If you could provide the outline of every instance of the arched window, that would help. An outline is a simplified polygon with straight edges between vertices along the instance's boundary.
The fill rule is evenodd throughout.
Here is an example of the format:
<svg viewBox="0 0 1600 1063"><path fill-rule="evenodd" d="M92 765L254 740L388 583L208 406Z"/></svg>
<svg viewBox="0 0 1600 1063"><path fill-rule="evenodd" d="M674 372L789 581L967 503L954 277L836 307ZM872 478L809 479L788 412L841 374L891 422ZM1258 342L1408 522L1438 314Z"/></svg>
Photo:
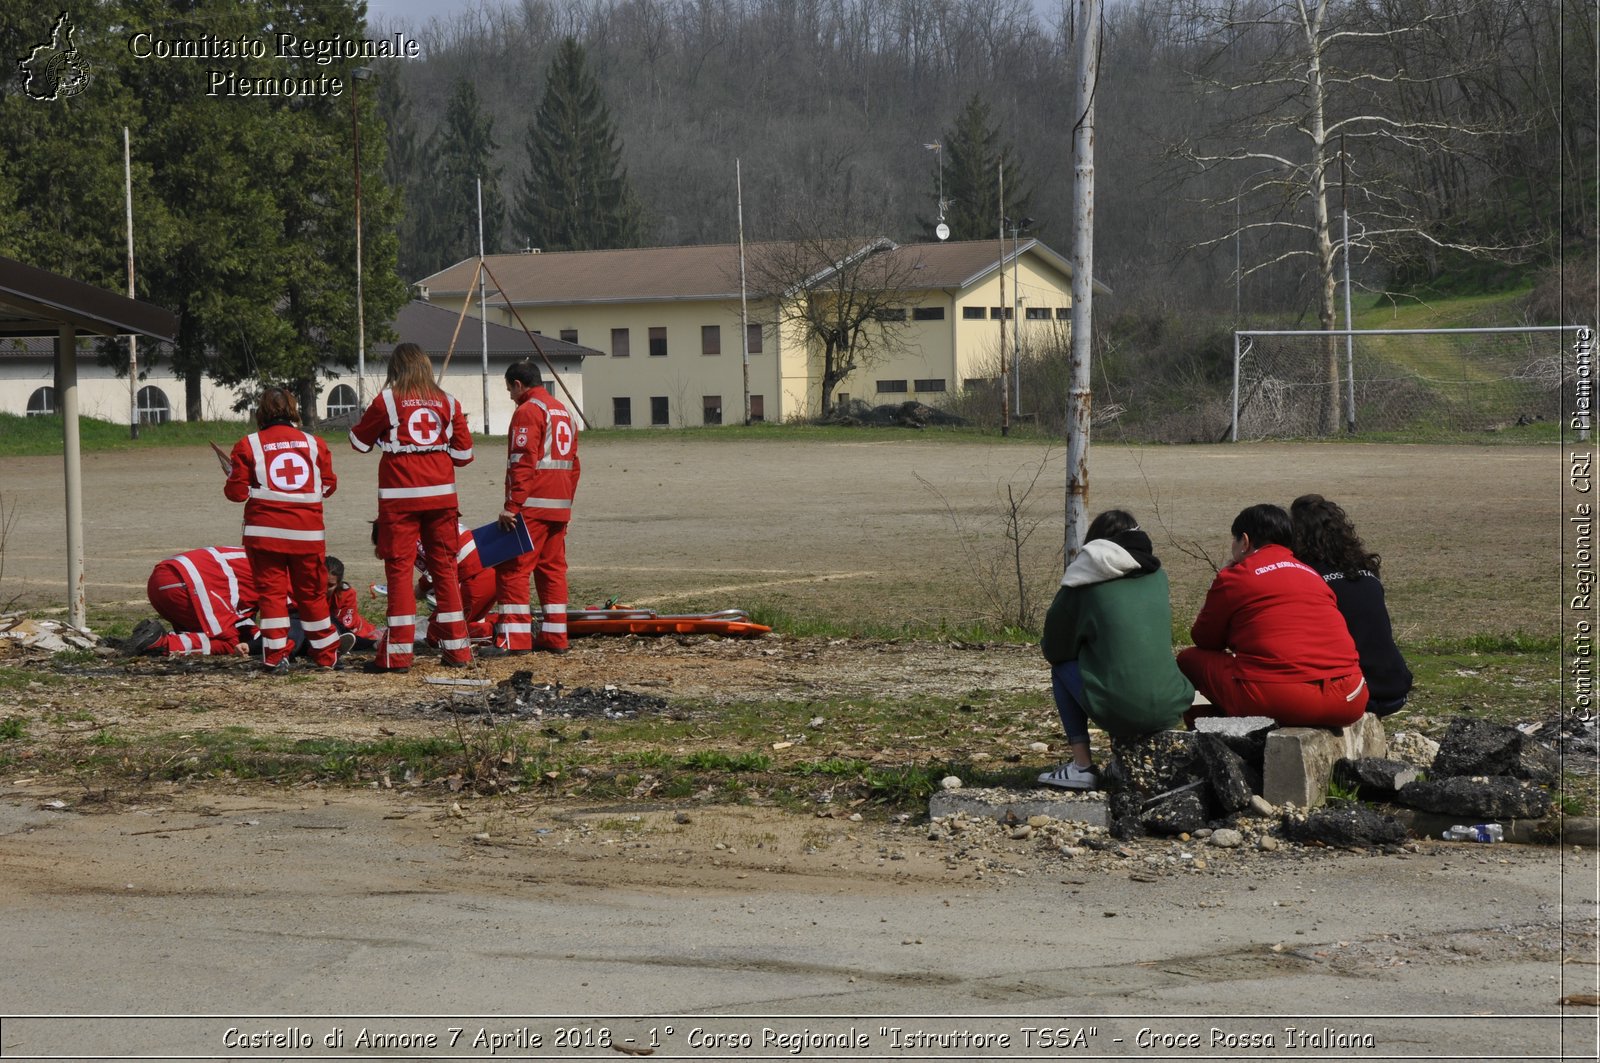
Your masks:
<svg viewBox="0 0 1600 1063"><path fill-rule="evenodd" d="M171 418L170 405L166 395L159 387L148 385L139 390L137 394L137 407L140 424L166 424Z"/></svg>
<svg viewBox="0 0 1600 1063"><path fill-rule="evenodd" d="M340 384L331 389L327 398L327 408L326 417L330 420L342 417L361 414L356 391L348 385Z"/></svg>
<svg viewBox="0 0 1600 1063"><path fill-rule="evenodd" d="M30 395L27 405L26 412L27 416L45 416L57 413L55 391L52 386L44 386L37 389Z"/></svg>

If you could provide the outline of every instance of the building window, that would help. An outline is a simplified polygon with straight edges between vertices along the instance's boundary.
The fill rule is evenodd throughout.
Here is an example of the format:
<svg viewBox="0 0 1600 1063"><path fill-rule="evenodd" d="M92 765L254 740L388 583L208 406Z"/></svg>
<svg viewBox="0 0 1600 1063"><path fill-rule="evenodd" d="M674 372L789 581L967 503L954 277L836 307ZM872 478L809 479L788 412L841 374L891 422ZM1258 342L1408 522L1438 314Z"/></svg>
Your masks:
<svg viewBox="0 0 1600 1063"><path fill-rule="evenodd" d="M747 334L747 343L748 353L757 354L763 353L763 325L758 324L748 324L746 328Z"/></svg>
<svg viewBox="0 0 1600 1063"><path fill-rule="evenodd" d="M136 399L138 414L140 423L153 424L162 424L170 421L170 405L166 395L159 387L148 385L138 391Z"/></svg>
<svg viewBox="0 0 1600 1063"><path fill-rule="evenodd" d="M359 410L357 392L350 385L341 384L336 386L329 392L326 403L326 417L330 420L346 416L358 415L363 411Z"/></svg>
<svg viewBox="0 0 1600 1063"><path fill-rule="evenodd" d="M649 355L655 357L664 357L668 355L667 342L667 327L649 327Z"/></svg>
<svg viewBox="0 0 1600 1063"><path fill-rule="evenodd" d="M762 395L757 395L753 394L749 396L750 410L750 418L751 422L764 422L764 399Z"/></svg>
<svg viewBox="0 0 1600 1063"><path fill-rule="evenodd" d="M941 393L946 391L946 381L942 378L930 378L928 379L918 379L914 381L914 390L919 393Z"/></svg>
<svg viewBox="0 0 1600 1063"><path fill-rule="evenodd" d="M907 381L904 379L896 380L878 380L876 383L876 390L878 394L895 393L907 393Z"/></svg>
<svg viewBox="0 0 1600 1063"><path fill-rule="evenodd" d="M1055 309L1055 316L1057 320L1071 320L1071 307L1060 307Z"/></svg>
<svg viewBox="0 0 1600 1063"><path fill-rule="evenodd" d="M979 306L964 306L962 315L964 320L982 320L985 316L985 311L983 307Z"/></svg>
<svg viewBox="0 0 1600 1063"><path fill-rule="evenodd" d="M703 423L707 425L722 425L722 403L719 395L708 395L703 397Z"/></svg>
<svg viewBox="0 0 1600 1063"><path fill-rule="evenodd" d="M994 320L1001 320L999 319L1011 320L1014 316L1014 312L1011 307L990 307L990 318Z"/></svg>
<svg viewBox="0 0 1600 1063"><path fill-rule="evenodd" d="M577 344L578 340L578 330L574 329L561 329L559 332L559 339L564 342Z"/></svg>
<svg viewBox="0 0 1600 1063"><path fill-rule="evenodd" d="M1025 318L1028 320L1049 320L1052 316L1051 308L1047 307L1030 307L1025 308Z"/></svg>
<svg viewBox="0 0 1600 1063"><path fill-rule="evenodd" d="M35 390L28 399L26 410L26 415L30 417L51 415L56 413L55 390L52 386L44 386Z"/></svg>
<svg viewBox="0 0 1600 1063"><path fill-rule="evenodd" d="M920 307L913 308L912 315L913 320L922 321L945 320L945 308L940 306ZM981 308L965 308L969 310L976 309L980 311L979 316L981 315Z"/></svg>
<svg viewBox="0 0 1600 1063"><path fill-rule="evenodd" d="M702 325L702 355L721 355L721 330L719 325Z"/></svg>
<svg viewBox="0 0 1600 1063"><path fill-rule="evenodd" d="M669 422L669 412L668 397L664 396L651 397L651 425L656 426L666 426Z"/></svg>
<svg viewBox="0 0 1600 1063"><path fill-rule="evenodd" d="M630 330L626 328L612 328L611 333L611 353L614 358L630 357Z"/></svg>
<svg viewBox="0 0 1600 1063"><path fill-rule="evenodd" d="M875 315L878 320L884 322L904 322L907 316L906 309L902 307L895 308L884 308L877 311Z"/></svg>
<svg viewBox="0 0 1600 1063"><path fill-rule="evenodd" d="M624 427L631 426L631 399L626 397L613 397L613 427Z"/></svg>

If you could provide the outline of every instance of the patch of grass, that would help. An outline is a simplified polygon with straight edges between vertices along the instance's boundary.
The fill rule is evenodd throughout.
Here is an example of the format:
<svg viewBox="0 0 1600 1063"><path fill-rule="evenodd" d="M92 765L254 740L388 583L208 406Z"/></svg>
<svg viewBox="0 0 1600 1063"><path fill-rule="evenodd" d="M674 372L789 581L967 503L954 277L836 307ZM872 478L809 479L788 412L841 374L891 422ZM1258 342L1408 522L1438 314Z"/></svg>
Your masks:
<svg viewBox="0 0 1600 1063"><path fill-rule="evenodd" d="M1037 641L1039 632L1006 625L998 625L980 621L957 625L944 622L895 624L863 620L844 621L826 616L798 615L783 608L757 602L748 609L752 620L784 634L799 637L866 639L893 641L905 639L982 643L990 642L1028 644Z"/></svg>
<svg viewBox="0 0 1600 1063"><path fill-rule="evenodd" d="M27 722L25 718L20 716L10 716L0 722L0 741L7 741L21 739L27 734Z"/></svg>
<svg viewBox="0 0 1600 1063"><path fill-rule="evenodd" d="M99 659L93 650L73 649L59 651L52 655L51 662L57 666L78 666L93 663Z"/></svg>
<svg viewBox="0 0 1600 1063"><path fill-rule="evenodd" d="M722 771L735 773L750 772L766 772L772 768L772 757L761 753L728 753L717 750L702 750L687 755L679 760L680 766L688 770L710 772Z"/></svg>

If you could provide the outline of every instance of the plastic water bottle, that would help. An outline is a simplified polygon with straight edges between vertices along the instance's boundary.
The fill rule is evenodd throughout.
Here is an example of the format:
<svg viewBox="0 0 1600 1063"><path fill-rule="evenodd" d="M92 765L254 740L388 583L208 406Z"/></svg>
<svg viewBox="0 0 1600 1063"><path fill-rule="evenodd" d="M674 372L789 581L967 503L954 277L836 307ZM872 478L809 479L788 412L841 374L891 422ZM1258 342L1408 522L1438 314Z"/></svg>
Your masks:
<svg viewBox="0 0 1600 1063"><path fill-rule="evenodd" d="M1503 840L1503 827L1497 823L1482 823L1473 825L1454 825L1443 833L1443 839L1448 840L1487 843L1496 843Z"/></svg>

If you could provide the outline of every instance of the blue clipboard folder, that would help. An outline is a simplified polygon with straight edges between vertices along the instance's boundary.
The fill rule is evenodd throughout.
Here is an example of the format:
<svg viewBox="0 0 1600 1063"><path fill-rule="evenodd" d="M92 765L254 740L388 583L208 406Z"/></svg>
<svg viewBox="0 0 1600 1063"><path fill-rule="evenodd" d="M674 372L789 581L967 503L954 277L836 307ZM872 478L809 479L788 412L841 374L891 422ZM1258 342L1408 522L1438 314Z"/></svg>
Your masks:
<svg viewBox="0 0 1600 1063"><path fill-rule="evenodd" d="M472 530L480 563L485 567L491 567L520 556L532 550L531 538L521 513L517 513L515 529L508 531L504 530L496 520Z"/></svg>

